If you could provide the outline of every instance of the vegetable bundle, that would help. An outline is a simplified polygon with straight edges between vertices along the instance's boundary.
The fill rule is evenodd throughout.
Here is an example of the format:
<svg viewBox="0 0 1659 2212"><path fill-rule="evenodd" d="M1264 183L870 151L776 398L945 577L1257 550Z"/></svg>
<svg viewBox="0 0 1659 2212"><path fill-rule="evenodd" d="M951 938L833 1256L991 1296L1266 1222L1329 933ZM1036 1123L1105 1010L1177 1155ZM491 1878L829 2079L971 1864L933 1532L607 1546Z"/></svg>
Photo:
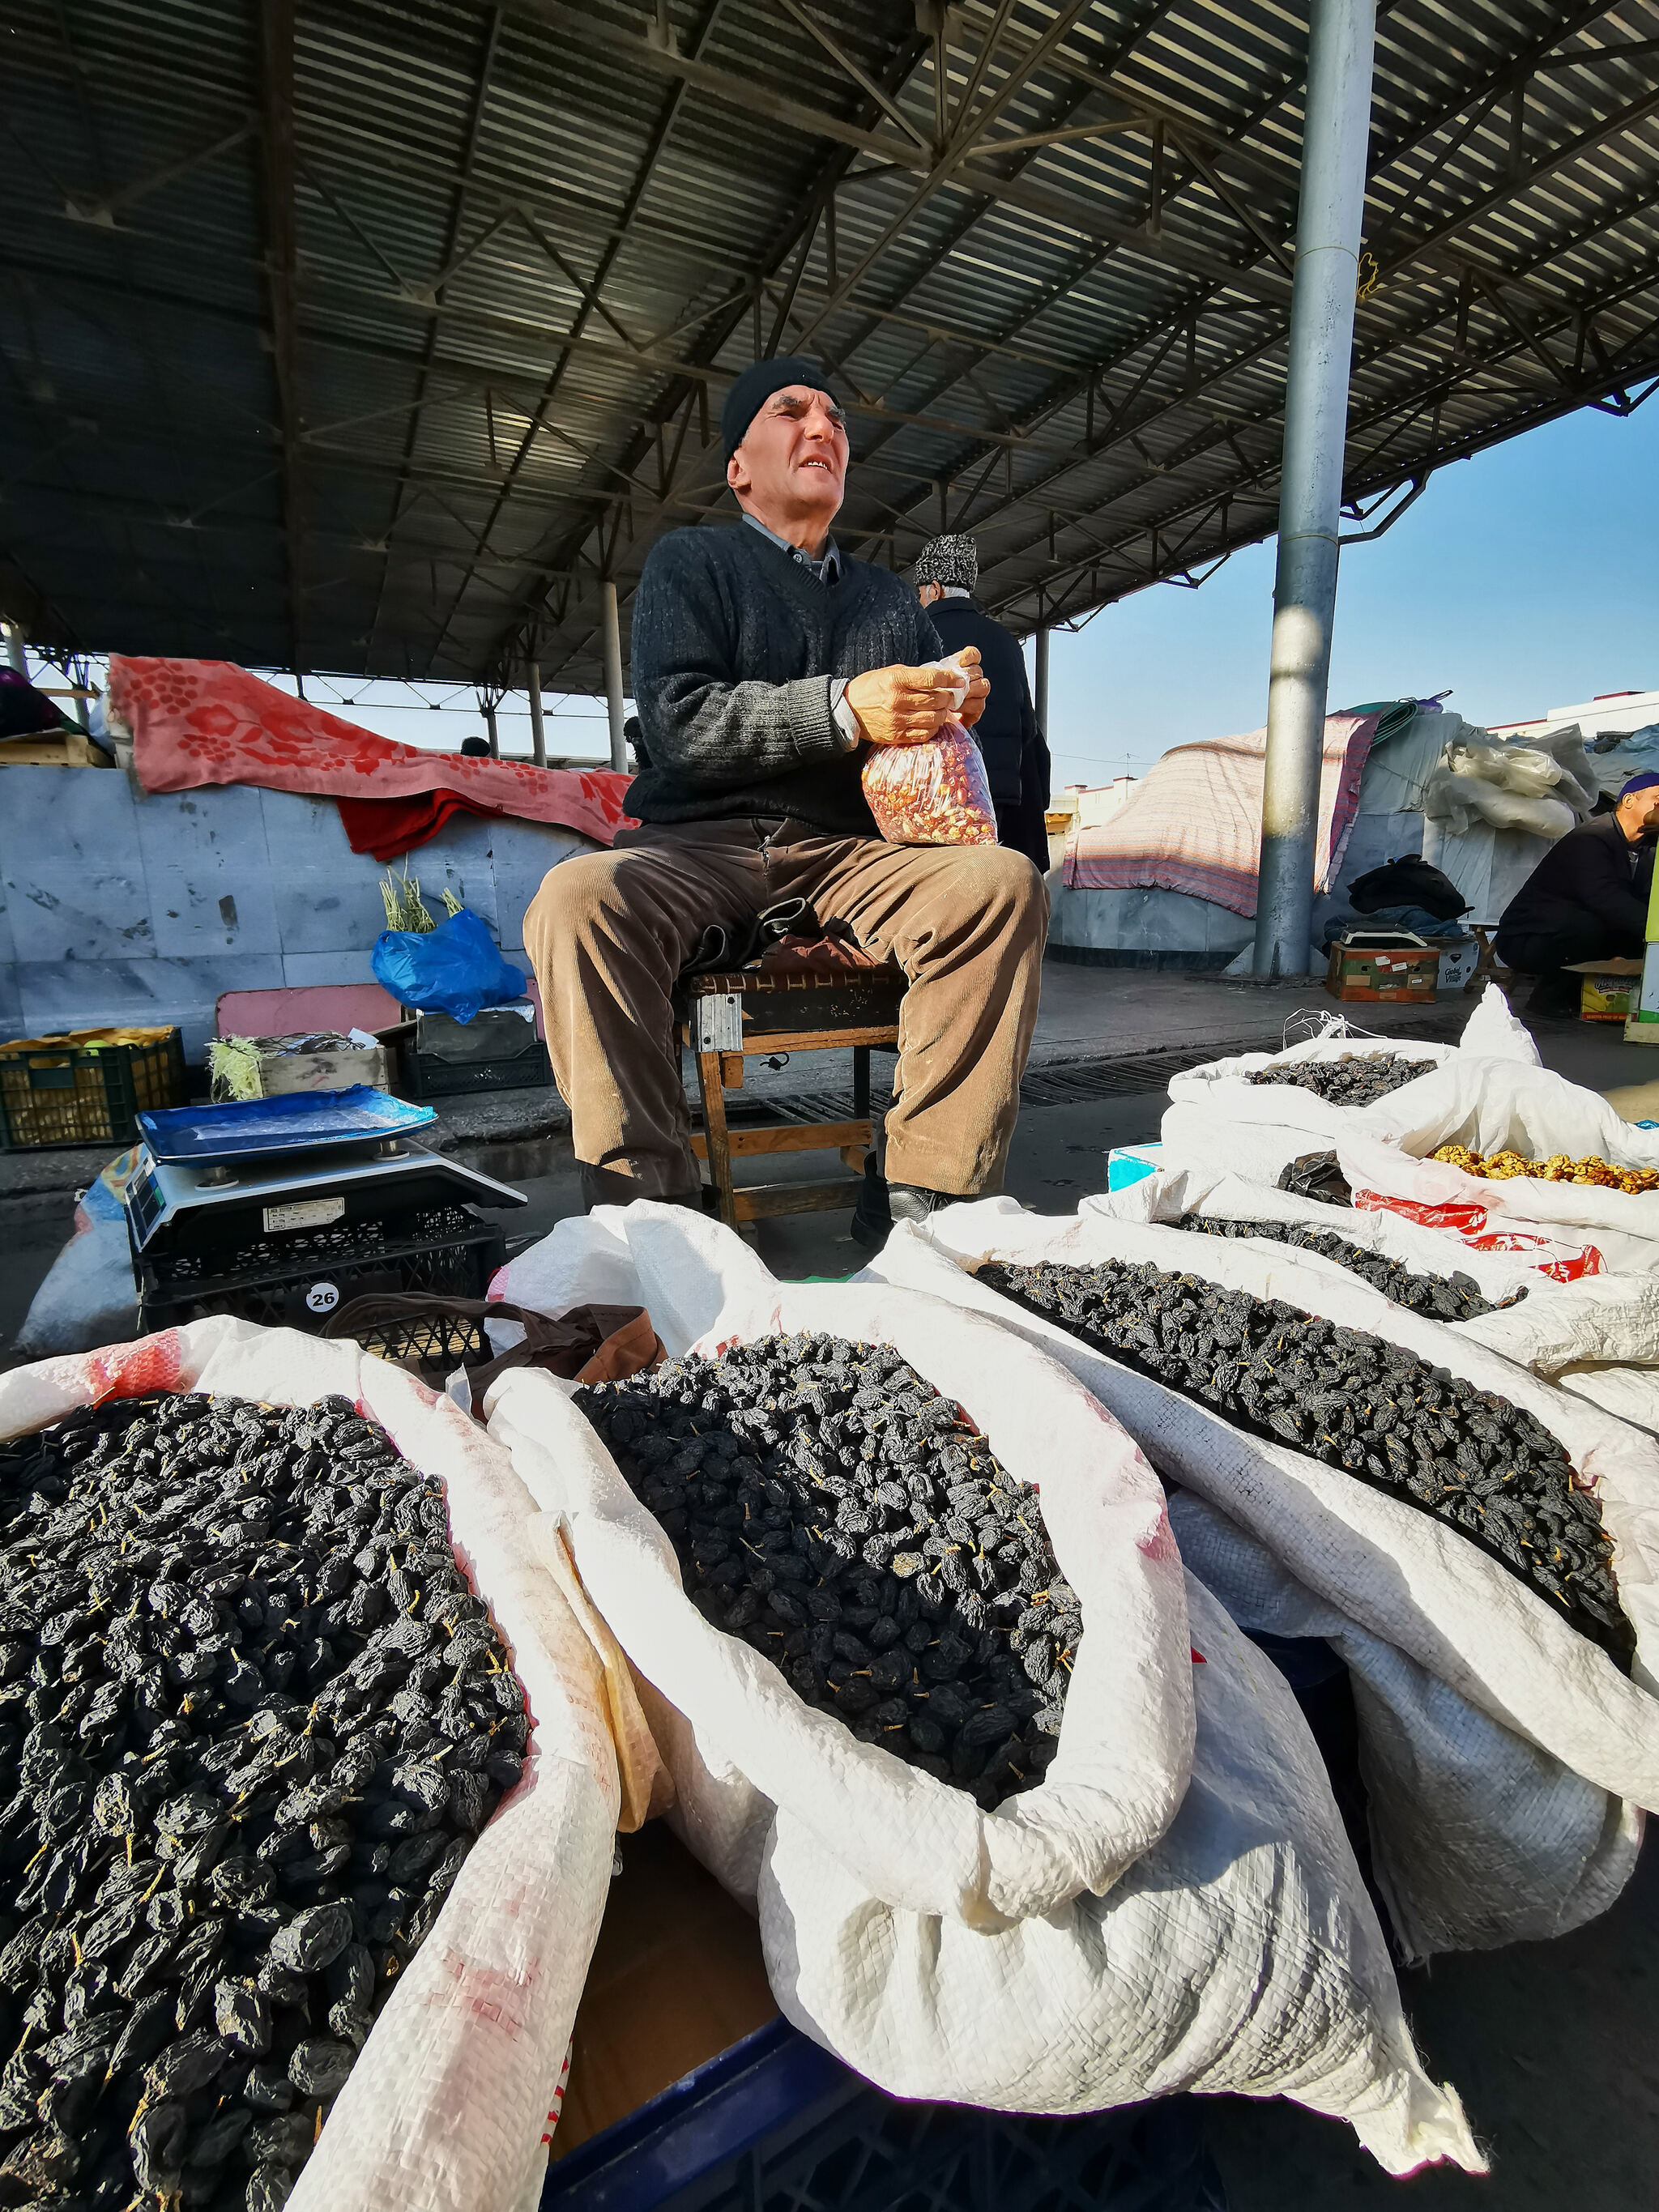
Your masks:
<svg viewBox="0 0 1659 2212"><path fill-rule="evenodd" d="M443 1493L343 1398L293 1410L185 1394L86 1408L0 1452L0 1742L16 1762L21 1789L0 1811L0 1858L15 1908L0 1954L0 2011L10 2056L0 2071L0 2199L91 2208L183 2206L270 2212L283 2203L393 1979L430 1930L475 1835L519 1773L528 1733L521 1692L482 1603L469 1595L452 1555Z"/></svg>

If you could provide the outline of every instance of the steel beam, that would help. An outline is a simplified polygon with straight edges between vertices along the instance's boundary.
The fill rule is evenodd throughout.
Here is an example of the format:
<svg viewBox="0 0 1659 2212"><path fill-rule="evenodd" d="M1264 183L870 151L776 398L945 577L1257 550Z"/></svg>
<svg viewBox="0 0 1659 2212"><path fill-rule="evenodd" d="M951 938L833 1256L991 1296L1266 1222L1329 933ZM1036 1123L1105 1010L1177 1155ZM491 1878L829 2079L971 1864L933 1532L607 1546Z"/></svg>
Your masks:
<svg viewBox="0 0 1659 2212"><path fill-rule="evenodd" d="M300 463L302 423L298 387L296 319L298 267L295 188L295 0L260 0L263 177L267 298L270 319L271 361L282 441L283 523L291 664L297 675L305 666L302 629L304 505Z"/></svg>
<svg viewBox="0 0 1659 2212"><path fill-rule="evenodd" d="M602 584L602 609L605 664L611 768L624 772L627 766L627 749L624 733L624 695L619 609L617 583L608 577Z"/></svg>
<svg viewBox="0 0 1659 2212"><path fill-rule="evenodd" d="M542 691L542 677L538 661L532 659L526 663L526 677L532 732L532 758L534 765L544 768L547 763Z"/></svg>

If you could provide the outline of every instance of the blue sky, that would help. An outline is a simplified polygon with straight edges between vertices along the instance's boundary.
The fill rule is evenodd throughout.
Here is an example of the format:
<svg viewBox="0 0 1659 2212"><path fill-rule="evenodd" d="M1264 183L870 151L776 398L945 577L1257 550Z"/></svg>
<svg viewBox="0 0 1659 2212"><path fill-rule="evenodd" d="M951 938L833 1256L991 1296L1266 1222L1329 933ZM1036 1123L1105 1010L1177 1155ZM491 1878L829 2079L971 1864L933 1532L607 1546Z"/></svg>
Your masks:
<svg viewBox="0 0 1659 2212"><path fill-rule="evenodd" d="M1512 722L1615 690L1659 688L1659 395L1627 421L1587 410L1437 473L1409 513L1382 538L1345 552L1339 592L1330 696L1332 706L1451 688L1448 706L1474 723ZM1156 585L1105 610L1078 635L1055 634L1051 646L1049 732L1057 786L1139 773L1172 744L1260 726L1265 718L1273 564L1272 541L1237 554L1198 591Z"/></svg>

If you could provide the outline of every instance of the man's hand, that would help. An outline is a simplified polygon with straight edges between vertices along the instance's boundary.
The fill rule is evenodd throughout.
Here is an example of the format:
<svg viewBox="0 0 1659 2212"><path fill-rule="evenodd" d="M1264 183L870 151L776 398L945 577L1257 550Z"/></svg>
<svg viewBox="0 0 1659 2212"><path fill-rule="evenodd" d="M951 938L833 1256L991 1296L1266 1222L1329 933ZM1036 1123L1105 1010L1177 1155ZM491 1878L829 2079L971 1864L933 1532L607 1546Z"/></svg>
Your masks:
<svg viewBox="0 0 1659 2212"><path fill-rule="evenodd" d="M976 648L966 648L958 657L964 672L973 678L964 705L957 706L958 687L948 669L895 665L864 673L849 682L845 696L867 741L877 745L910 744L934 738L946 720L959 719L967 723L977 719L988 691L988 683L978 672L979 655Z"/></svg>
<svg viewBox="0 0 1659 2212"><path fill-rule="evenodd" d="M990 687L988 678L981 672L980 651L977 647L968 647L961 649L954 657L958 665L971 678L966 699L956 717L964 726L972 727L980 719L988 699Z"/></svg>

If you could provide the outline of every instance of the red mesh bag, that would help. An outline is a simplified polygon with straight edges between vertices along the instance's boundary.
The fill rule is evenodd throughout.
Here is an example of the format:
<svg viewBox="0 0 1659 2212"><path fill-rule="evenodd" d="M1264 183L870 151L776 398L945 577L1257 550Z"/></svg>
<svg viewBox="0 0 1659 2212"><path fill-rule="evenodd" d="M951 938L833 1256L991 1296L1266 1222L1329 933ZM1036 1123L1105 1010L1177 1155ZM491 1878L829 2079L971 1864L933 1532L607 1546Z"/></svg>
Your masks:
<svg viewBox="0 0 1659 2212"><path fill-rule="evenodd" d="M892 843L920 845L964 845L997 842L996 820L982 757L970 732L959 722L945 723L936 738L915 744L879 746L867 753L861 769L864 793L883 839Z"/></svg>

